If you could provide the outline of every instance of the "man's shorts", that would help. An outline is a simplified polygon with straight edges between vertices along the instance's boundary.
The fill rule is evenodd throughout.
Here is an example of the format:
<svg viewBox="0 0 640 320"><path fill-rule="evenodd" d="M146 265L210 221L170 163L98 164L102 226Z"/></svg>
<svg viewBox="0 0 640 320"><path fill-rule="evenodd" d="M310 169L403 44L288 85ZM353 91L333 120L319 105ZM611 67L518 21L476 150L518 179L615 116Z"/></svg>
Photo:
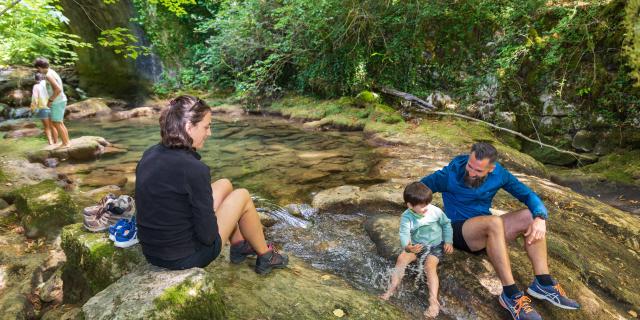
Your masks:
<svg viewBox="0 0 640 320"><path fill-rule="evenodd" d="M477 251L472 251L469 247L464 238L462 232L462 228L464 224L467 220L463 220L465 221L460 221L452 222L453 236L453 245L456 249L464 251L475 254L479 254L485 251L485 248Z"/></svg>
<svg viewBox="0 0 640 320"><path fill-rule="evenodd" d="M443 256L443 248L444 242L439 243L441 244L435 245L431 245L423 244L423 249L417 254L418 260L419 261L423 261L423 258L426 259L426 256L430 255L434 256L440 260L442 260Z"/></svg>
<svg viewBox="0 0 640 320"><path fill-rule="evenodd" d="M67 101L59 101L57 100L52 103L50 107L51 111L50 117L52 122L62 122L64 117L65 110Z"/></svg>

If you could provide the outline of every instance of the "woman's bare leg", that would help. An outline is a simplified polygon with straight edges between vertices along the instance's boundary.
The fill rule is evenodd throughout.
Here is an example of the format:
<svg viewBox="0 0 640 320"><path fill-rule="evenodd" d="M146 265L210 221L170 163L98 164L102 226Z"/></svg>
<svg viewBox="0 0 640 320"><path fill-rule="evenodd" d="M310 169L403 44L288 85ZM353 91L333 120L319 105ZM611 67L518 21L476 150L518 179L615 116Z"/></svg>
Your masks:
<svg viewBox="0 0 640 320"><path fill-rule="evenodd" d="M45 135L47 139L49 145L55 144L54 143L52 132L52 125L50 119L42 119L42 123L44 128Z"/></svg>
<svg viewBox="0 0 640 320"><path fill-rule="evenodd" d="M438 292L439 288L439 280L437 274L437 265L439 260L436 256L428 255L424 265L424 270L426 275L429 293L429 307L425 310L424 315L427 318L433 318L437 316L439 312Z"/></svg>
<svg viewBox="0 0 640 320"><path fill-rule="evenodd" d="M391 279L390 284L388 289L380 298L384 300L388 300L396 291L401 281L405 274L405 269L409 264L417 259L416 254L403 251L398 257L395 267L392 271Z"/></svg>
<svg viewBox="0 0 640 320"><path fill-rule="evenodd" d="M218 212L217 211L220 205L233 190L233 186L229 179L220 179L211 184L213 197L214 201L214 211ZM239 242L245 240L236 224L236 227L232 234L230 238L230 243L234 244Z"/></svg>
<svg viewBox="0 0 640 320"><path fill-rule="evenodd" d="M232 236L238 228L241 234L249 243L259 256L260 255L269 252L260 219L249 193L246 189L237 189L230 192L219 205L216 214L219 232L221 238L225 244Z"/></svg>

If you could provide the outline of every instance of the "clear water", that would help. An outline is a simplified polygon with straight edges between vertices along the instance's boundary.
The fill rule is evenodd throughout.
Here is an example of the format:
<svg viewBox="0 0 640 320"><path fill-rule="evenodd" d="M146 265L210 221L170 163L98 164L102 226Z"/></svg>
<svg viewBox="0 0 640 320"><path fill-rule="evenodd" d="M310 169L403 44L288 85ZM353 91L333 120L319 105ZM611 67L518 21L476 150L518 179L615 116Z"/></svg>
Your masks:
<svg viewBox="0 0 640 320"><path fill-rule="evenodd" d="M212 128L213 134L205 146L200 152L202 159L211 169L212 179L229 178L235 186L246 188L254 194L281 204L309 202L314 192L345 184L366 185L381 181L371 176L370 168L375 166L377 158L370 148L364 144L361 133L315 132L305 131L282 120L262 117L253 117L235 122L228 122L214 119ZM103 158L92 164L92 168L82 167L82 172L100 168L121 167L125 164L137 162L146 148L160 141L157 119L145 119L134 121L108 122L82 121L72 122L68 125L71 136L94 135L101 136L113 143L128 148L128 153ZM125 173L132 173L136 166L128 166Z"/></svg>
<svg viewBox="0 0 640 320"><path fill-rule="evenodd" d="M305 131L283 120L269 118L253 117L234 122L213 119L213 135L200 153L204 162L210 166L213 179L228 178L237 186L251 190L258 208L280 221L266 230L268 239L276 243L288 253L300 257L316 268L341 276L359 289L380 295L386 288L395 263L377 255L374 243L370 240L363 227L367 213L351 214L320 213L308 205L314 193L332 187L349 184L362 186L382 182L369 171L377 162L378 156L365 144L361 133ZM132 172L136 166L126 165L137 161L145 149L159 141L159 131L156 118L118 122L72 122L68 125L71 136L92 135L102 136L111 142L127 148L127 153L103 158L92 164L90 168L78 166L78 170L86 171L121 166ZM417 319L426 306L427 294L420 268L414 263L407 271L410 276L406 277L393 301ZM292 216L292 206L298 212Z"/></svg>

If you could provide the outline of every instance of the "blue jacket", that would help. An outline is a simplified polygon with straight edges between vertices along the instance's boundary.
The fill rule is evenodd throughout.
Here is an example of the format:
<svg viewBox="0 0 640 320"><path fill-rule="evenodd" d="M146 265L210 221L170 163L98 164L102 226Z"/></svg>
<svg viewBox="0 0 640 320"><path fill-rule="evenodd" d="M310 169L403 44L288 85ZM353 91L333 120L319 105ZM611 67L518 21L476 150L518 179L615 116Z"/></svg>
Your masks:
<svg viewBox="0 0 640 320"><path fill-rule="evenodd" d="M464 183L464 178L468 155L456 156L446 167L423 178L421 182L428 186L433 192L441 192L443 196L444 208L446 214L452 222L464 221L470 218L482 215L490 215L490 208L494 197L500 188L504 189L528 207L534 217L541 217L547 220L548 212L538 195L512 175L507 169L496 163L495 168L487 177L483 184L476 189L467 187Z"/></svg>

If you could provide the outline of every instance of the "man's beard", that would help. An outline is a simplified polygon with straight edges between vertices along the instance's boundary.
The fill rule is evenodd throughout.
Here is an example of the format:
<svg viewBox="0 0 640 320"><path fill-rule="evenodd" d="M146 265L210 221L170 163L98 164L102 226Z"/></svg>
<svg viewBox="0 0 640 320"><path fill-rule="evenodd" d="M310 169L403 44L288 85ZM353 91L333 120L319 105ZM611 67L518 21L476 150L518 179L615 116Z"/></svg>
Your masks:
<svg viewBox="0 0 640 320"><path fill-rule="evenodd" d="M482 177L473 177L469 176L468 170L467 172L465 169L464 182L467 187L475 189L481 186L484 182L486 178L486 176Z"/></svg>

